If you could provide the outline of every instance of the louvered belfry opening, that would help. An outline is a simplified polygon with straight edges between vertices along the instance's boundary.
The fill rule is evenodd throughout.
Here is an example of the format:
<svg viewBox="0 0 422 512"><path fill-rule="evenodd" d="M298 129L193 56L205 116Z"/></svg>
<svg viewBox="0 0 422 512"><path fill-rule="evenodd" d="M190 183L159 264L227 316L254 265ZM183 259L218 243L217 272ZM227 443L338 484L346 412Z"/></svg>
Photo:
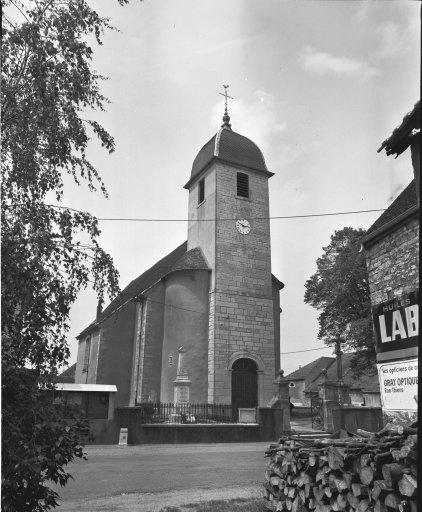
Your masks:
<svg viewBox="0 0 422 512"><path fill-rule="evenodd" d="M241 173L237 173L237 195L242 197L249 198L249 177L247 174Z"/></svg>

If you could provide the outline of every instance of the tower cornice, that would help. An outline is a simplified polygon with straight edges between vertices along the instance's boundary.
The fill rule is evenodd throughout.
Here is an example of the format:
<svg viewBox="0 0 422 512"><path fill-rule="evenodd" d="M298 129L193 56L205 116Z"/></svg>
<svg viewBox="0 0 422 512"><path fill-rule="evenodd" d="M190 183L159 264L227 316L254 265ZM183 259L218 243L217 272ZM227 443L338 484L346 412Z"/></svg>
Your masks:
<svg viewBox="0 0 422 512"><path fill-rule="evenodd" d="M261 175L268 176L266 177L270 178L275 174L267 170L258 169L256 167L239 164L233 162L222 158L218 156L214 156L206 163L198 173L191 177L187 183L183 187L184 189L188 189L198 180L203 176L206 171L210 168L212 164L216 162L220 162L224 164L229 165L237 169L251 171Z"/></svg>

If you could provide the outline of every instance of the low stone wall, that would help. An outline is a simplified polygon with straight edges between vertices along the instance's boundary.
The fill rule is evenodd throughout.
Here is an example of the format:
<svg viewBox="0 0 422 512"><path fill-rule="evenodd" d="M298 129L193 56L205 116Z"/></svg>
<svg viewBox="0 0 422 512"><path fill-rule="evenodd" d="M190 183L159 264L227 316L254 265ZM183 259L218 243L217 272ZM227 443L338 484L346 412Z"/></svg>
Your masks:
<svg viewBox="0 0 422 512"><path fill-rule="evenodd" d="M311 418L311 407L303 406L295 406L290 410L290 415L292 419L297 418Z"/></svg>
<svg viewBox="0 0 422 512"><path fill-rule="evenodd" d="M89 439L86 440L86 444L117 444L119 437L119 428L117 424L114 420L100 419L89 419L90 427L90 434Z"/></svg>
<svg viewBox="0 0 422 512"><path fill-rule="evenodd" d="M361 429L373 432L379 431L383 426L382 409L377 407L342 407L344 408L333 409L332 413L333 419L334 431L341 429L345 429L351 432L356 432L358 428Z"/></svg>
<svg viewBox="0 0 422 512"><path fill-rule="evenodd" d="M257 423L250 424L141 424L141 412L139 408L133 407L117 408L113 420L90 420L91 435L85 444L118 444L120 428L128 428L128 444L161 444L242 442L275 441L285 432L290 430L289 426L283 425L284 419L283 410L270 408L258 408Z"/></svg>
<svg viewBox="0 0 422 512"><path fill-rule="evenodd" d="M260 440L260 428L258 424L241 425L235 424L147 424L135 429L128 428L128 444L174 444L205 443L242 442L251 442Z"/></svg>
<svg viewBox="0 0 422 512"><path fill-rule="evenodd" d="M258 421L260 429L260 434L259 441L269 441L278 439L282 434L290 431L290 418L285 416L285 410L274 408L262 408L258 408Z"/></svg>
<svg viewBox="0 0 422 512"><path fill-rule="evenodd" d="M102 442L106 444L118 444L119 428L128 428L128 444L146 444L207 443L269 441L278 439L287 429L283 427L284 416L282 409L258 408L257 424L142 424L140 420L140 410L135 407L117 408L115 413L114 428L109 430L109 439ZM105 439L106 435L100 438Z"/></svg>

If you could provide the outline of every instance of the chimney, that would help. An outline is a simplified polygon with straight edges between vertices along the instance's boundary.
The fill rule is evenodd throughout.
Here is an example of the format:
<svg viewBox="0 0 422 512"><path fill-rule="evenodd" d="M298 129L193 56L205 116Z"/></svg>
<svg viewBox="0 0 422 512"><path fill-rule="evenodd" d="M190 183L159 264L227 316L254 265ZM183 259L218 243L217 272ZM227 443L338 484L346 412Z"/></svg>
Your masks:
<svg viewBox="0 0 422 512"><path fill-rule="evenodd" d="M420 138L421 140L420 132L419 132L412 136L411 149L411 155L414 174L415 179L416 193L418 203L418 207L420 204L420 150L421 152L420 143Z"/></svg>
<svg viewBox="0 0 422 512"><path fill-rule="evenodd" d="M96 317L96 321L98 321L99 320L102 313L102 309L103 301L101 298L98 302L97 306Z"/></svg>

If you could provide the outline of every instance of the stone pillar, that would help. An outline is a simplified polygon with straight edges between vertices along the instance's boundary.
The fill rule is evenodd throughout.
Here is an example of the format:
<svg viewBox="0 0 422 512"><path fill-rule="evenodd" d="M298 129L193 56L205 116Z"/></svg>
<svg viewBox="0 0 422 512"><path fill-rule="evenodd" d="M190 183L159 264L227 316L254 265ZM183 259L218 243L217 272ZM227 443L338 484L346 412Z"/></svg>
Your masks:
<svg viewBox="0 0 422 512"><path fill-rule="evenodd" d="M178 352L178 361L177 374L176 378L173 383L174 387L174 403L179 404L184 404L189 403L189 391L191 383L188 377L188 374L184 367L184 356L187 350L183 347L179 347Z"/></svg>
<svg viewBox="0 0 422 512"><path fill-rule="evenodd" d="M322 400L323 414L323 420L324 430L328 432L333 432L344 426L341 424L336 424L333 417L333 412L351 404L350 395L350 391L348 386L341 382L329 381L327 379L327 371L325 368L323 371L324 380L319 386L319 395Z"/></svg>
<svg viewBox="0 0 422 512"><path fill-rule="evenodd" d="M335 349L337 368L337 379L339 383L343 382L342 361L342 356L343 352L341 350L341 340L336 340L336 349Z"/></svg>
<svg viewBox="0 0 422 512"><path fill-rule="evenodd" d="M284 370L280 369L278 373L279 374L277 378L274 382L275 386L275 393L269 404L271 408L275 409L279 409L283 410L283 431L291 431L290 422L290 405L289 386L289 382L284 376Z"/></svg>

